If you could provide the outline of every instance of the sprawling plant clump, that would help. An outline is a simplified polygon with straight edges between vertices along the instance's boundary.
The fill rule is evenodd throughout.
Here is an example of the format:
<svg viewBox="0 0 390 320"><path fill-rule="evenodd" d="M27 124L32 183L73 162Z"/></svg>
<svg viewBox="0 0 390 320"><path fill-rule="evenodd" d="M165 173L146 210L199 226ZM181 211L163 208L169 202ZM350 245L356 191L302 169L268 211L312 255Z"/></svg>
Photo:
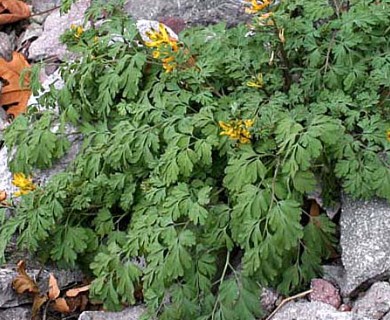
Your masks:
<svg viewBox="0 0 390 320"><path fill-rule="evenodd" d="M90 268L94 275L92 295L113 310L136 302L135 296L142 296L150 311L163 319L256 319L260 310L258 299L261 286L274 286L284 293L297 290L320 271L321 260L328 257L335 242L334 225L325 215L311 216L304 209L305 196L321 184L324 191L323 196L330 204L339 185L352 196L364 198L375 196L390 199L389 132L390 127L389 86L390 64L389 32L390 18L389 1L353 0L349 1L292 0L275 4L271 1L247 1L249 13L255 15L251 27L243 24L229 30L223 24L185 30L177 40L162 26L148 33L149 40L142 39L133 22L119 12L117 5L91 6L88 19L93 22L103 11L110 18L100 27L86 30L76 25L63 37L70 48L80 54L80 58L60 67L65 86L62 90L53 89L40 99L46 111L30 109L29 115L17 117L5 135L7 145L15 150L9 166L16 173L31 174L34 168L48 168L70 148L66 127L70 123L83 135L84 142L76 159L66 171L55 176L46 185L24 195L13 216L0 227L0 250L16 231L19 236L19 243L47 259L69 266L79 264Z"/></svg>

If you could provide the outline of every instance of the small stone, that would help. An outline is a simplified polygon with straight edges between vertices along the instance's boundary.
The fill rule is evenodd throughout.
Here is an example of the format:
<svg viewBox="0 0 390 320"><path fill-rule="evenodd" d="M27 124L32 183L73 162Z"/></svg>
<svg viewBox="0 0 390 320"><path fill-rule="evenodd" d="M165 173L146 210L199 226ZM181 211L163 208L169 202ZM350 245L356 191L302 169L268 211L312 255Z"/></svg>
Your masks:
<svg viewBox="0 0 390 320"><path fill-rule="evenodd" d="M378 282L373 284L367 292L362 297L358 298L353 307L352 310L354 313L361 315L374 319L381 319L386 313L390 312L390 284L387 282Z"/></svg>
<svg viewBox="0 0 390 320"><path fill-rule="evenodd" d="M85 311L81 313L78 319L79 320L137 320L141 319L142 314L147 310L142 306L135 306L126 309L120 312L114 312L92 311Z"/></svg>
<svg viewBox="0 0 390 320"><path fill-rule="evenodd" d="M263 288L261 294L260 299L262 310L267 314L271 313L275 308L275 305L279 297L279 294L274 290L270 288Z"/></svg>
<svg viewBox="0 0 390 320"><path fill-rule="evenodd" d="M321 279L313 279L311 282L311 287L313 291L310 293L309 297L311 301L318 301L326 303L333 306L333 307L337 309L341 304L341 300L338 289L336 289L334 285L328 281Z"/></svg>
<svg viewBox="0 0 390 320"><path fill-rule="evenodd" d="M348 312L352 310L352 309L351 305L347 304L342 304L338 309L339 311L344 312Z"/></svg>

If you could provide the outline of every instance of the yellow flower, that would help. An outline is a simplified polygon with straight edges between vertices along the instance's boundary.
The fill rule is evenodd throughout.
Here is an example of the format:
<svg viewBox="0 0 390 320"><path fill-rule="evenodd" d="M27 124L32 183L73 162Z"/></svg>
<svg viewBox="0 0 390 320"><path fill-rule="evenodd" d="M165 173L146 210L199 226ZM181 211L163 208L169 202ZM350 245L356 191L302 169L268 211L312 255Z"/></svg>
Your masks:
<svg viewBox="0 0 390 320"><path fill-rule="evenodd" d="M264 83L263 82L263 76L260 72L256 77L252 77L253 79L253 81L248 81L247 84L248 87L258 88L262 88Z"/></svg>
<svg viewBox="0 0 390 320"><path fill-rule="evenodd" d="M270 5L272 1L268 0L261 1L253 0L245 0L246 3L250 4L250 7L247 7L245 10L246 13L250 14L254 14L264 9Z"/></svg>
<svg viewBox="0 0 390 320"><path fill-rule="evenodd" d="M158 30L150 31L146 33L151 41L146 41L145 44L148 47L152 48L156 48L152 54L153 58L161 60L163 64L163 68L168 72L173 71L177 65L174 61L176 59L172 56L172 52L176 52L179 48L177 39L172 38L168 33L164 25L160 23Z"/></svg>
<svg viewBox="0 0 390 320"><path fill-rule="evenodd" d="M249 143L252 136L249 130L253 125L254 121L250 119L246 119L248 120L232 120L228 123L221 121L219 121L219 126L224 130L219 134L221 135L225 135L234 140L239 140L239 142L244 144Z"/></svg>
<svg viewBox="0 0 390 320"><path fill-rule="evenodd" d="M390 143L390 129L388 130L387 131L386 136L387 134L387 139Z"/></svg>
<svg viewBox="0 0 390 320"><path fill-rule="evenodd" d="M79 39L82 35L84 31L83 27L81 26L77 26L73 24L71 25L71 29L74 33L74 37L77 39Z"/></svg>
<svg viewBox="0 0 390 320"><path fill-rule="evenodd" d="M18 197L18 196L27 194L28 193L36 189L36 187L33 182L31 177L27 177L22 173L15 173L13 176L12 184L20 189L20 190L14 193L14 196Z"/></svg>

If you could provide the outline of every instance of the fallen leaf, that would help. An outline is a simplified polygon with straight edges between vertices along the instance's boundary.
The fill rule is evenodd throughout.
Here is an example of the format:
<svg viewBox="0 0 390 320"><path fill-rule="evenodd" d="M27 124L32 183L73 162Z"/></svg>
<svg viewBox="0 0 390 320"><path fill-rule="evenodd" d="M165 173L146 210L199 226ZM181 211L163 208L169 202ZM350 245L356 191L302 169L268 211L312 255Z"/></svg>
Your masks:
<svg viewBox="0 0 390 320"><path fill-rule="evenodd" d="M20 76L22 71L30 66L23 55L17 52L13 52L13 59L9 62L0 57L0 77L8 82L2 88L0 99L0 106L6 109L7 114L15 116L25 112L26 108L31 92L28 87L29 83L29 77L27 72L24 77L24 87L20 87Z"/></svg>
<svg viewBox="0 0 390 320"><path fill-rule="evenodd" d="M68 290L66 293L66 296L69 297L76 297L79 293L87 291L90 289L90 285L85 285L85 286Z"/></svg>
<svg viewBox="0 0 390 320"><path fill-rule="evenodd" d="M57 311L61 313L69 313L70 311L70 309L65 299L63 298L59 298L54 301L54 305L53 308Z"/></svg>
<svg viewBox="0 0 390 320"><path fill-rule="evenodd" d="M319 216L320 212L320 208L316 201L313 200L311 204L310 211L310 216L312 217Z"/></svg>
<svg viewBox="0 0 390 320"><path fill-rule="evenodd" d="M33 319L37 317L39 313L41 307L47 300L48 299L46 295L40 295L36 294L34 297L32 309L32 317Z"/></svg>
<svg viewBox="0 0 390 320"><path fill-rule="evenodd" d="M53 274L51 273L49 276L49 288L48 297L50 300L54 300L59 297L60 293L60 289L59 289L57 281Z"/></svg>
<svg viewBox="0 0 390 320"><path fill-rule="evenodd" d="M35 294L39 293L39 289L35 281L26 273L25 267L25 263L22 259L21 261L19 261L17 265L17 269L18 275L13 279L12 284L13 287L18 294L21 294L27 291L27 292Z"/></svg>
<svg viewBox="0 0 390 320"><path fill-rule="evenodd" d="M6 200L7 198L7 192L6 194L5 190L1 190L0 193L0 202L2 202Z"/></svg>
<svg viewBox="0 0 390 320"><path fill-rule="evenodd" d="M31 14L30 10L27 4L19 0L0 0L0 25L2 25L11 23L28 18Z"/></svg>

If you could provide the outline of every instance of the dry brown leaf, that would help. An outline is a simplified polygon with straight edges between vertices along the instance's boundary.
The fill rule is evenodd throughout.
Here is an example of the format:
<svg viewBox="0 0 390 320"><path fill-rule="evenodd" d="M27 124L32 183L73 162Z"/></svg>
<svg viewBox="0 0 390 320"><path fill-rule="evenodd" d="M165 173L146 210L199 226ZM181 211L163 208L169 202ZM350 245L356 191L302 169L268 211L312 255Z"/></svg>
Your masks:
<svg viewBox="0 0 390 320"><path fill-rule="evenodd" d="M53 274L51 273L49 276L49 289L48 296L50 300L54 300L59 297L60 293L60 289L59 289L57 281Z"/></svg>
<svg viewBox="0 0 390 320"><path fill-rule="evenodd" d="M48 299L46 295L40 295L36 294L34 297L32 309L32 317L33 319L37 317L39 313L41 307L47 300Z"/></svg>
<svg viewBox="0 0 390 320"><path fill-rule="evenodd" d="M7 198L7 192L6 194L5 190L1 190L0 193L0 202L2 202L6 200Z"/></svg>
<svg viewBox="0 0 390 320"><path fill-rule="evenodd" d="M0 106L6 109L7 113L15 117L21 113L25 113L26 108L31 92L28 88L29 82L29 77L27 72L24 77L24 87L20 87L20 76L22 71L30 66L23 55L17 52L13 52L13 59L9 62L0 57L0 77L8 82L2 88L0 99Z"/></svg>
<svg viewBox="0 0 390 320"><path fill-rule="evenodd" d="M310 215L311 217L315 217L320 215L320 208L316 201L313 200L311 204L310 211Z"/></svg>
<svg viewBox="0 0 390 320"><path fill-rule="evenodd" d="M90 289L90 285L85 285L85 286L68 290L66 293L66 296L69 297L76 297L79 293L87 291Z"/></svg>
<svg viewBox="0 0 390 320"><path fill-rule="evenodd" d="M13 287L17 293L21 294L27 291L28 292L35 294L39 293L39 289L35 281L26 273L25 267L25 263L22 259L21 261L19 261L17 265L17 269L18 275L13 279L12 284Z"/></svg>
<svg viewBox="0 0 390 320"><path fill-rule="evenodd" d="M11 23L28 18L31 14L30 10L28 6L28 5L21 1L17 0L0 0L0 25L8 24Z"/></svg>
<svg viewBox="0 0 390 320"><path fill-rule="evenodd" d="M54 301L54 305L53 308L57 311L61 313L69 313L71 311L65 299L63 298L59 298Z"/></svg>

